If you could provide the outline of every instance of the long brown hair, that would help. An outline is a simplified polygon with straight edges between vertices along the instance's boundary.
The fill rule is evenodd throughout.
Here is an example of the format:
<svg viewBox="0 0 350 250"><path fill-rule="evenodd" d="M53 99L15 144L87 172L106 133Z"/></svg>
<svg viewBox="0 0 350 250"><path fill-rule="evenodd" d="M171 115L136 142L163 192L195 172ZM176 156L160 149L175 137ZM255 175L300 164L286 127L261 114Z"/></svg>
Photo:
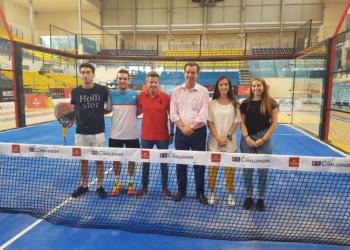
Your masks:
<svg viewBox="0 0 350 250"><path fill-rule="evenodd" d="M218 99L220 96L219 88L219 84L222 80L226 79L227 80L229 85L229 89L227 95L228 99L230 99L234 108L235 112L235 116L237 116L237 114L236 110L239 109L239 105L240 105L238 100L235 96L233 92L233 88L232 83L229 77L225 75L221 76L216 80L216 82L214 88L213 100Z"/></svg>
<svg viewBox="0 0 350 250"><path fill-rule="evenodd" d="M268 87L265 80L261 77L256 77L251 79L251 83L250 87L249 96L241 103L248 103L248 108L249 110L249 105L252 100L253 100L254 96L253 92L252 91L252 86L254 81L258 81L262 83L263 87L263 91L261 95L261 99L262 103L260 109L261 114L266 114L266 110L268 113L269 114L271 114L272 110L272 104L274 101L274 99L269 95L268 91Z"/></svg>

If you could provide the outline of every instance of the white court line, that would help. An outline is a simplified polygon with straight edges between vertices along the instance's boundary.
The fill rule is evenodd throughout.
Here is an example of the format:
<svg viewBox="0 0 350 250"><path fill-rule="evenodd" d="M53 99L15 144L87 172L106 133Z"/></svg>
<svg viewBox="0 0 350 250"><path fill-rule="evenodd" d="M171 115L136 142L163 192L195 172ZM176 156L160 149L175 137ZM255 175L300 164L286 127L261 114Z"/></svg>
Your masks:
<svg viewBox="0 0 350 250"><path fill-rule="evenodd" d="M73 197L69 197L69 198L53 209L45 215L40 219L39 219L23 230L8 241L1 246L0 245L0 250L2 250L9 246L11 244L26 233L37 225L44 220L49 216L71 200L73 199ZM97 181L97 178L87 185L89 186L93 184ZM103 174L105 175L107 174L114 168L112 167Z"/></svg>

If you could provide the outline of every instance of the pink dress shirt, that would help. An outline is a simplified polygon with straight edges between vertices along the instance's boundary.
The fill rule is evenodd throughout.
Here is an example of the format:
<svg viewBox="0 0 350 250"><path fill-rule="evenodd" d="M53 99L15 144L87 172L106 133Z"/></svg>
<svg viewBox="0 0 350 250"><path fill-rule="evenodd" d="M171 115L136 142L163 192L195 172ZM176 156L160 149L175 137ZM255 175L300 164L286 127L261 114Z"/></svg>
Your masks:
<svg viewBox="0 0 350 250"><path fill-rule="evenodd" d="M206 125L207 120L208 116L208 112L209 94L207 88L204 87L196 83L193 89L189 90L186 88L185 83L176 87L172 94L170 105L170 117L171 121L175 123L176 121L181 120L185 125L189 125L193 122L199 122L200 124L195 128L200 128Z"/></svg>

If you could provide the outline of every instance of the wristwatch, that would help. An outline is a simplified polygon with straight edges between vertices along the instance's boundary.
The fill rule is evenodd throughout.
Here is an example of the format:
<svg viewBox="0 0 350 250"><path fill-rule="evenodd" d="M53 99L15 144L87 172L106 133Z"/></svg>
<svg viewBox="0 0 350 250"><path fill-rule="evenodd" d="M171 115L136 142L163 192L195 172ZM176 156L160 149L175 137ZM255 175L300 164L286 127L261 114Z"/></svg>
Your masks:
<svg viewBox="0 0 350 250"><path fill-rule="evenodd" d="M193 131L194 130L194 126L191 124L190 123L190 127Z"/></svg>
<svg viewBox="0 0 350 250"><path fill-rule="evenodd" d="M231 141L232 139L232 134L227 133L226 137Z"/></svg>

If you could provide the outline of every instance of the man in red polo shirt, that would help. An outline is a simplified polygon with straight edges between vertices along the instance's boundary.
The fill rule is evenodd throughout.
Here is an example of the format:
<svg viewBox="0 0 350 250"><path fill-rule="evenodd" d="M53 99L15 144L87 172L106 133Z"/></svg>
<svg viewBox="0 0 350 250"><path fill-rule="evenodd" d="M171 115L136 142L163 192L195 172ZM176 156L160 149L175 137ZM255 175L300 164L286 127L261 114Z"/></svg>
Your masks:
<svg viewBox="0 0 350 250"><path fill-rule="evenodd" d="M170 125L170 135L168 131L168 116L170 108L170 96L158 89L159 85L159 75L157 72L151 71L146 76L147 91L142 92L138 97L138 108L143 109L143 114L141 136L141 147L144 149L153 149L154 145L156 145L157 149L168 149L168 145L172 144L174 133L173 134L174 125L169 119ZM135 196L135 198L141 198L148 193L150 163L144 161L142 169L142 187ZM172 199L173 197L168 187L168 164L164 163L161 163L162 194L168 199Z"/></svg>

